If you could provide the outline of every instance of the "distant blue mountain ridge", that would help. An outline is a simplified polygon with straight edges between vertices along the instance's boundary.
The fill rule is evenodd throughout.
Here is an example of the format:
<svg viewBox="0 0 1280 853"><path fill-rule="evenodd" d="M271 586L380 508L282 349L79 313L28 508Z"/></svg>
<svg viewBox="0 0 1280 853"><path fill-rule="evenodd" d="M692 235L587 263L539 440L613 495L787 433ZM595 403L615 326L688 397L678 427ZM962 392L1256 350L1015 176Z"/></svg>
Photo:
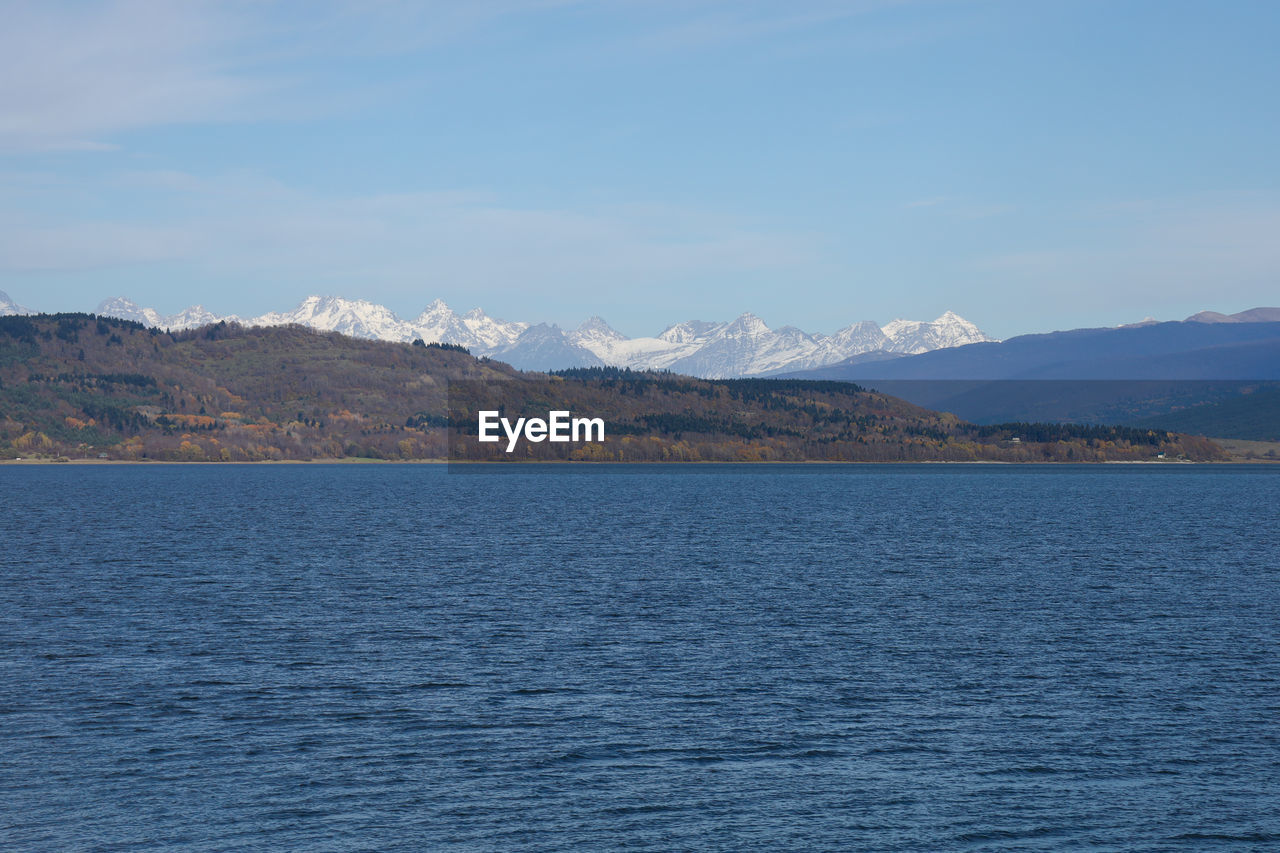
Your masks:
<svg viewBox="0 0 1280 853"><path fill-rule="evenodd" d="M1280 379L1280 321L1262 322L1216 323L1181 321L1115 328L1083 329L1015 337L1002 342L979 343L874 362L852 360L810 370L782 374L789 378L868 380L873 379L953 380L1062 379L1127 380L1188 379Z"/></svg>
<svg viewBox="0 0 1280 853"><path fill-rule="evenodd" d="M1213 437L1280 441L1280 308L1257 308L1231 316L1206 311L1181 322L1150 323L1117 328L1085 329L1015 337L999 343L981 343L896 358L855 359L811 370L779 374L791 378L851 380L932 409L948 411L973 422L1045 421L1132 425L1195 432Z"/></svg>

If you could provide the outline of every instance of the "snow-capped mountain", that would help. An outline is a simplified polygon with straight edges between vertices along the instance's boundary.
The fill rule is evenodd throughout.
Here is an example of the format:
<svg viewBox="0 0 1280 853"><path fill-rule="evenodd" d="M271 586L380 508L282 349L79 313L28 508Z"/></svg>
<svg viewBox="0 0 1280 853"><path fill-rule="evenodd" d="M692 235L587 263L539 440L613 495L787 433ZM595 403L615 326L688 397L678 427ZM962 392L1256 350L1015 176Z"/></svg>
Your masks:
<svg viewBox="0 0 1280 853"><path fill-rule="evenodd" d="M934 350L955 347L973 343L987 342L992 340L976 326L951 311L947 311L942 316L931 322L913 321L898 319L887 324L882 331L889 340L886 350L907 354L916 354Z"/></svg>
<svg viewBox="0 0 1280 853"><path fill-rule="evenodd" d="M10 298L4 291L0 291L0 316L20 315L33 314L31 310L19 305Z"/></svg>
<svg viewBox="0 0 1280 853"><path fill-rule="evenodd" d="M771 330L763 320L748 312L727 323L689 321L671 326L655 338L628 339L595 316L564 337L568 343L588 351L605 364L640 369L663 369L709 378L723 378L766 374L833 364L864 353L881 352L921 352L946 346L991 340L975 326L950 312L932 322L898 321L897 325L884 330L868 321L853 324L829 336L809 334L792 326ZM518 353L500 350L492 354L520 367Z"/></svg>
<svg viewBox="0 0 1280 853"><path fill-rule="evenodd" d="M309 296L292 311L268 313L248 321L251 326L271 326L295 324L325 331L334 331L354 337L404 342L412 341L416 336L410 326L385 307L365 300L349 300L339 297Z"/></svg>
<svg viewBox="0 0 1280 853"><path fill-rule="evenodd" d="M574 344L594 351L598 349L607 351L630 339L609 326L607 322L597 315L586 320L575 330L567 335L568 339Z"/></svg>
<svg viewBox="0 0 1280 853"><path fill-rule="evenodd" d="M488 317L478 307L464 315L457 315L443 300L436 299L412 323L416 336L428 342L435 341L462 345L476 351L497 349L514 343L530 325L526 323L511 323Z"/></svg>
<svg viewBox="0 0 1280 853"><path fill-rule="evenodd" d="M496 349L487 354L521 369L542 371L580 367L604 366L604 362L590 350L574 343L568 335L556 325L538 324L524 330L514 342Z"/></svg>
<svg viewBox="0 0 1280 853"><path fill-rule="evenodd" d="M414 339L462 345L477 355L491 356L528 371L607 365L640 369L658 369L711 378L754 376L826 366L868 353L905 354L992 340L974 325L950 311L931 322L896 320L882 329L871 321L857 322L830 335L812 334L791 326L772 330L762 319L748 312L729 322L688 321L672 325L655 337L627 338L596 316L568 332L554 325L504 321L490 317L477 308L461 316L440 299L431 303L412 321L403 320L386 307L368 301L329 296L309 296L292 311L268 313L243 322L256 326L294 324L366 338L410 343ZM97 312L174 330L238 318L217 316L197 305L168 318L121 297L101 303Z"/></svg>
<svg viewBox="0 0 1280 853"><path fill-rule="evenodd" d="M356 337L404 342L420 339L429 342L441 342L462 345L480 354L487 354L514 343L530 325L526 323L510 323L488 317L479 308L460 316L440 300L436 300L412 321L404 321L386 307L364 300L349 300L341 297L310 296L292 311L269 313L249 320L247 325L260 326L297 324L324 331L334 331Z"/></svg>
<svg viewBox="0 0 1280 853"><path fill-rule="evenodd" d="M175 314L165 317L163 326L171 330L181 330L200 327L224 321L231 322L242 322L237 315L218 315L208 310L203 305L194 305Z"/></svg>
<svg viewBox="0 0 1280 853"><path fill-rule="evenodd" d="M152 327L166 328L164 324L164 317L153 309L140 306L131 300L124 297L114 297L102 301L98 306L95 313L102 315L140 323Z"/></svg>
<svg viewBox="0 0 1280 853"><path fill-rule="evenodd" d="M883 351L889 346L889 340L879 326L870 321L863 321L844 328L829 336L815 336L817 345L811 353L800 356L785 367L790 370L803 369L835 363L863 353Z"/></svg>
<svg viewBox="0 0 1280 853"><path fill-rule="evenodd" d="M696 347L652 337L628 338L610 327L603 319L593 316L572 332L566 335L568 342L589 352L603 364L636 369L665 369L678 358L693 351Z"/></svg>
<svg viewBox="0 0 1280 853"><path fill-rule="evenodd" d="M685 344L695 342L704 339L722 324L697 320L675 324L667 328L658 337L665 341L678 344Z"/></svg>
<svg viewBox="0 0 1280 853"><path fill-rule="evenodd" d="M812 336L794 327L784 327L775 331L770 329L761 319L750 313L745 313L734 320L715 328L695 351L671 363L669 369L675 372L714 378L722 378L767 373L779 369L816 348L817 340Z"/></svg>
<svg viewBox="0 0 1280 853"><path fill-rule="evenodd" d="M225 320L229 322L241 322L235 315L216 315L200 305L192 306L176 314L165 316L150 308L145 308L124 297L116 297L102 301L96 309L96 314L138 322L148 326L176 331L199 327Z"/></svg>

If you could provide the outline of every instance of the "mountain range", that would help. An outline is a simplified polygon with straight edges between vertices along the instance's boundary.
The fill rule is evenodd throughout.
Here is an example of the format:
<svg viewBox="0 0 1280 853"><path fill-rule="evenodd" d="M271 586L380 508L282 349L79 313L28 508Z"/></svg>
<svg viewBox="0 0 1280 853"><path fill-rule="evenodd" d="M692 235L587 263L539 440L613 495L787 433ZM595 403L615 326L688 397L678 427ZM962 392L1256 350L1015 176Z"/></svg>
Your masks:
<svg viewBox="0 0 1280 853"><path fill-rule="evenodd" d="M856 322L830 335L812 334L791 326L771 329L762 319L748 312L729 322L689 321L675 324L653 337L628 338L595 315L571 331L552 324L510 322L490 317L478 308L461 315L437 299L413 320L403 320L386 307L368 301L329 296L309 296L291 311L268 313L251 319L216 315L198 304L169 317L121 297L102 301L95 313L177 331L227 320L262 327L296 324L323 331L335 331L359 338L401 342L417 340L462 345L476 355L498 359L520 369L541 371L582 367L613 366L644 370L663 370L706 378L733 378L802 370L841 362L860 355L900 356L994 340L973 324L949 310L934 321L896 320L882 327L871 321Z"/></svg>
<svg viewBox="0 0 1280 853"><path fill-rule="evenodd" d="M1115 328L1080 329L1018 336L999 342L986 342L872 362L856 356L843 362L785 374L790 378L854 380L1019 380L1280 380L1280 308L1258 308L1235 315L1196 314L1182 322L1147 322Z"/></svg>
<svg viewBox="0 0 1280 853"><path fill-rule="evenodd" d="M359 338L292 325L266 327L220 324L172 335L126 320L80 313L0 317L0 458L222 461L337 459L565 460L635 462L867 461L1152 461L1159 458L1221 459L1224 453L1210 441L1145 429L1017 424L979 427L849 383L758 379L705 380L672 373L635 372L611 367L568 370L553 376L519 372L509 365L436 344L417 346ZM514 453L479 441L473 429L480 411L496 409L516 418L539 417L554 409L588 414L605 422L604 433L584 443L524 442Z"/></svg>
<svg viewBox="0 0 1280 853"><path fill-rule="evenodd" d="M609 367L662 370L714 379L751 376L860 382L925 407L950 412L977 424L1027 421L1153 426L1180 431L1194 427L1214 436L1275 441L1280 434L1276 419L1280 381L1280 308L1259 307L1230 315L1204 310L1180 322L1143 321L1116 327L1074 330L993 340L951 311L932 322L897 320L883 327L871 322L855 323L831 335L813 335L790 326L771 330L760 318L748 313L728 322L689 321L671 326L655 337L627 338L596 316L568 332L554 325L499 321L478 309L460 315L438 300L409 322L384 307L365 301L313 295L290 312L275 312L247 320L217 315L198 305L169 317L121 298L104 301L96 313L178 331L229 320L250 328L296 325L362 339L404 342L419 340L455 344L522 369L538 371ZM31 313L0 291L0 316Z"/></svg>
<svg viewBox="0 0 1280 853"><path fill-rule="evenodd" d="M454 344L523 369L540 371L605 366L663 370L706 378L758 376L851 380L965 380L1280 380L1280 308L1256 308L1230 315L1205 310L1179 322L1144 321L1115 328L1080 329L995 340L951 311L930 322L896 320L882 327L870 321L854 323L830 335L812 334L791 326L774 329L749 312L727 322L688 321L672 325L654 337L627 338L596 315L574 329L491 318L478 308L461 315L438 299L412 320L403 320L386 307L368 301L310 295L291 311L273 312L249 319L214 313L197 304L169 317L124 298L105 300L96 313L177 331L228 320L252 327L295 325L367 339L401 342L418 341ZM31 313L0 291L0 314Z"/></svg>
<svg viewBox="0 0 1280 853"><path fill-rule="evenodd" d="M947 411L975 423L1039 421L1141 425L1173 430L1201 430L1216 437L1267 440L1280 438L1278 394L1280 390L1280 308L1257 308L1230 315L1202 311L1181 322L1145 322L1114 328L1083 329L1031 335L876 361L856 356L836 364L782 374L790 378L854 381L932 409Z"/></svg>

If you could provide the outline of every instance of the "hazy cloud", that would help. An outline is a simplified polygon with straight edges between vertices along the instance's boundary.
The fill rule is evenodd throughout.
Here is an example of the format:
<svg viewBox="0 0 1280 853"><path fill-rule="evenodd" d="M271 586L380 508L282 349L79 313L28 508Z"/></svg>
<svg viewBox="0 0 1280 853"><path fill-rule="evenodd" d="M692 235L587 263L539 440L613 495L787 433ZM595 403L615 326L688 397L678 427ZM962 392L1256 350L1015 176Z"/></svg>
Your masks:
<svg viewBox="0 0 1280 853"><path fill-rule="evenodd" d="M978 267L1030 285L1043 302L1069 304L1087 300L1124 305L1195 304L1208 308L1216 296L1215 283L1229 282L1239 298L1274 299L1276 269L1280 268L1280 198L1263 194L1236 194L1169 199L1112 202L1074 211L1074 218L1092 221L1093 227L1074 242L988 256L980 261Z"/></svg>
<svg viewBox="0 0 1280 853"><path fill-rule="evenodd" d="M357 80L320 86L324 64L336 58L378 57L421 49L457 37L500 18L567 5L566 0L497 0L359 3L351 2L278 3L243 0L110 0L94 3L20 1L6 5L0 36L0 153L58 150L98 151L115 148L103 138L124 131L170 124L267 119L335 110L353 100L349 89L376 85Z"/></svg>
<svg viewBox="0 0 1280 853"><path fill-rule="evenodd" d="M208 4L124 1L100 4L8 3L0 36L0 147L9 150L50 149L96 150L107 147L100 135L143 126L234 115L256 86L218 57L233 34Z"/></svg>
<svg viewBox="0 0 1280 853"><path fill-rule="evenodd" d="M327 281L347 281L352 286L416 287L426 278L495 291L548 288L563 297L663 280L764 270L776 273L816 261L816 242L802 235L780 233L725 214L657 206L634 206L584 210L523 208L508 205L484 192L420 192L342 197L324 196L292 189L277 181L243 174L211 178L170 171L122 173L109 180L112 191L128 185L151 201L164 197L180 198L182 214L127 224L91 221L32 223L30 215L0 211L0 269L11 271L78 270L179 259L228 278L268 274L283 279L307 279L321 270Z"/></svg>
<svg viewBox="0 0 1280 853"><path fill-rule="evenodd" d="M84 3L19 1L7 5L0 35L0 152L59 150L100 151L114 148L108 138L123 131L171 124L274 119L321 114L347 109L391 84L352 72L351 62L378 61L451 43L484 29L539 20L548 13L567 12L598 25L609 51L626 44L647 48L694 49L713 43L750 41L802 31L821 32L823 26L905 3L901 0L809 3L802 11L784 10L774 3L698 0L688 3L585 0L440 0L364 2L324 0L308 3L254 2L250 0L112 0Z"/></svg>
<svg viewBox="0 0 1280 853"><path fill-rule="evenodd" d="M109 222L85 222L65 225L14 227L0 228L0 268L10 272L36 272L90 270L122 266L135 266L189 257L201 241L198 235L182 227L153 224L138 225Z"/></svg>

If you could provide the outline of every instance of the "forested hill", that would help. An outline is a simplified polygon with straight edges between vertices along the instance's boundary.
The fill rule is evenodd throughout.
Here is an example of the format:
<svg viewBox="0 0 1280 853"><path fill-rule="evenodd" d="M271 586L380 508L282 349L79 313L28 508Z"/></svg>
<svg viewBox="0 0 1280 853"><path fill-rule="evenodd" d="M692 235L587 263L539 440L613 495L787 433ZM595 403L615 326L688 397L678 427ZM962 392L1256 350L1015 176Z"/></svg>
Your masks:
<svg viewBox="0 0 1280 853"><path fill-rule="evenodd" d="M344 458L439 459L450 453L449 416L470 428L477 407L496 406L508 414L543 416L552 408L607 421L604 443L524 445L513 455L465 440L466 431L454 430L452 449L457 458L552 458L624 461L907 460L1099 461L1183 456L1198 460L1220 458L1221 450L1206 440L1148 430L1016 424L977 427L847 383L787 380L701 380L674 375L598 369L553 375L520 373L504 363L472 357L460 348L372 341L292 327L248 328L224 324L173 334L126 321L83 314L0 317L0 458L43 457L216 461Z"/></svg>

